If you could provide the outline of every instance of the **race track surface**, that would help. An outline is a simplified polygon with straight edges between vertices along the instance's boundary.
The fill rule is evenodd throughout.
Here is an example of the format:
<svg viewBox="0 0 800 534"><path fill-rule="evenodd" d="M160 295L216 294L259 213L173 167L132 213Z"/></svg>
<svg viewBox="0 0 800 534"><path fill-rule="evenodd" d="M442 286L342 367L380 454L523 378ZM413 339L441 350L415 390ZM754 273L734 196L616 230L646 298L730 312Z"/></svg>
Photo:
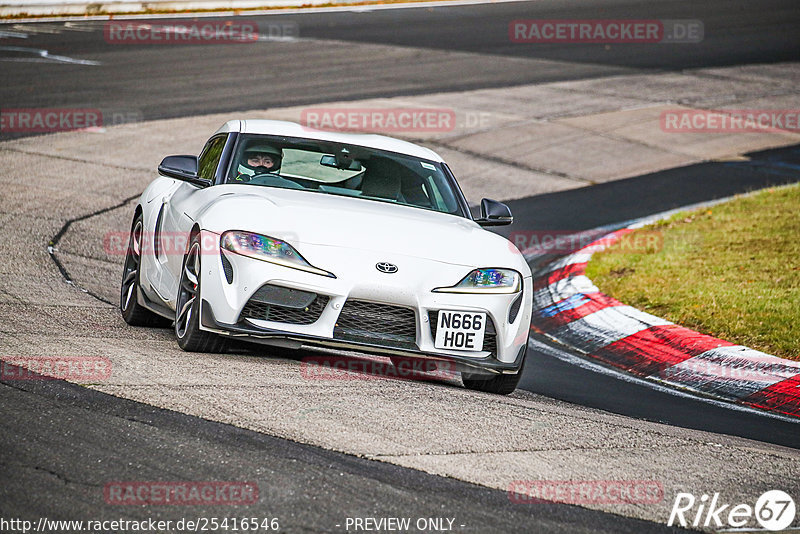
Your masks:
<svg viewBox="0 0 800 534"><path fill-rule="evenodd" d="M4 518L14 517L37 522L39 518L74 520L152 519L177 521L183 518L241 516L240 510L217 506L168 506L153 514L152 508L111 506L105 503L102 488L111 481L150 480L257 480L260 502L246 508L247 517L278 518L282 532L342 532L347 518L372 517L450 518L456 532L523 532L535 526L536 532L565 532L652 533L676 531L654 523L605 514L575 506L542 502L526 505L512 504L505 492L314 447L113 397L62 381L0 381L0 415L5 423L0 445L6 453L0 471L4 483L0 489L0 512Z"/></svg>
<svg viewBox="0 0 800 534"><path fill-rule="evenodd" d="M378 10L360 8L362 12L324 13L246 17L263 24L285 21L297 24L300 41L193 46L109 44L103 39L103 21L22 25L0 25L0 29L26 34L27 38L0 38L0 56L5 81L0 88L0 100L4 107L87 107L138 113L143 120L324 102L591 78L617 74L796 60L800 44L800 11L793 0L678 2L572 0L568 2L547 0L479 5ZM693 19L703 21L705 39L699 44L519 44L509 42L508 25L514 19ZM99 61L102 65L80 68L38 58L35 51L43 49L75 59ZM2 48L6 46L29 48L28 52Z"/></svg>
<svg viewBox="0 0 800 534"><path fill-rule="evenodd" d="M643 386L554 355L555 348L537 337L519 391L506 399L463 390L456 380L419 383L365 379L317 384L302 378L300 358L308 355L241 346L221 355L189 355L178 350L170 330L127 328L114 306L122 260L98 250L107 231L128 228L135 198L153 176L152 156L191 152L210 131L197 131L193 116L382 96L408 95L717 66L797 61L800 49L800 12L793 1L743 2L552 2L548 1L256 17L260 22L275 17L298 22L301 40L213 46L119 46L102 41L103 22L0 25L0 29L27 35L0 39L1 99L3 108L82 107L130 113L140 121L185 117L176 130L149 128L145 143L135 129L110 132L100 139L81 132L0 145L3 195L0 201L0 355L91 355L111 358L114 379L90 387L50 381L0 381L0 411L7 431L0 434L0 516L99 519L124 513L102 501L102 486L112 480L257 480L263 497L247 514L278 516L291 532L342 532L341 523L348 516L456 517L463 532L662 532L676 491L718 491L732 503L777 487L798 494L800 425ZM584 229L800 179L798 148L791 147L751 154L748 161L707 162L595 185L509 201L516 218L514 228ZM698 45L518 45L507 42L508 21L518 18L659 18L703 20L706 38ZM656 505L521 505L510 502L505 490L512 480L653 479L664 485L664 500ZM124 509L129 517L220 515L215 509ZM30 49L101 63L91 66L39 59ZM57 236L56 264L45 247ZM31 135L0 133L0 141ZM165 154L146 152L155 145Z"/></svg>

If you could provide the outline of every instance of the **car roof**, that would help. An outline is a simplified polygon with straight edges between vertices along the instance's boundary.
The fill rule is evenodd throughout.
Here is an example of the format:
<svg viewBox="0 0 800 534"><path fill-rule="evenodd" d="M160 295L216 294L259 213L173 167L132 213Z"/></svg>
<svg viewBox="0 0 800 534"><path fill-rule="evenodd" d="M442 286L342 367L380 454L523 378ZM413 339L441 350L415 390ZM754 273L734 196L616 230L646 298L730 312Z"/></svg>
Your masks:
<svg viewBox="0 0 800 534"><path fill-rule="evenodd" d="M374 134L360 134L324 131L287 121L252 119L243 119L227 121L216 133L240 132L238 133L273 135L327 141L360 146L408 155L438 162L443 162L442 158L435 152L427 148L405 141L386 136Z"/></svg>

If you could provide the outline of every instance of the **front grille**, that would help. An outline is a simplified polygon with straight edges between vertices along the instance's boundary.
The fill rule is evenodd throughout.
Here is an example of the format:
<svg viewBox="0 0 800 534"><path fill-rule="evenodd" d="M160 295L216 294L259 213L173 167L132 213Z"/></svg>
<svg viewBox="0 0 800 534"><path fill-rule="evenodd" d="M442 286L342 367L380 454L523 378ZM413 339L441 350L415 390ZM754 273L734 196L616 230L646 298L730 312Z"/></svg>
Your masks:
<svg viewBox="0 0 800 534"><path fill-rule="evenodd" d="M260 288L251 298L244 307L240 315L240 320L247 318L302 325L312 324L318 320L325 308L329 300L328 296L277 286L273 286L268 284Z"/></svg>
<svg viewBox="0 0 800 534"><path fill-rule="evenodd" d="M338 339L363 342L397 348L416 349L416 315L413 309L404 307L358 300L348 300L343 307L334 329L334 338Z"/></svg>
<svg viewBox="0 0 800 534"><path fill-rule="evenodd" d="M487 321L482 350L490 352L493 356L497 357L497 336L494 323L491 317L487 313ZM438 310L428 311L432 336L435 341L438 324Z"/></svg>

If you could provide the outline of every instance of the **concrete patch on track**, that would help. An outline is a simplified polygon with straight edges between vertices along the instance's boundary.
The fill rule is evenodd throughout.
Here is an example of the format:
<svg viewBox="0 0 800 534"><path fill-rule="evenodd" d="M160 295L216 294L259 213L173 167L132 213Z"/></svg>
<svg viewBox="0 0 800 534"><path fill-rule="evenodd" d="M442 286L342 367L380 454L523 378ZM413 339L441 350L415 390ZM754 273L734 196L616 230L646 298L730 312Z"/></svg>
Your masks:
<svg viewBox="0 0 800 534"><path fill-rule="evenodd" d="M556 401L521 391L507 398L466 391L452 381L406 382L354 375L352 380L311 380L303 376L299 356L258 348L217 355L188 354L178 350L170 330L127 328L116 309L64 283L44 248L66 221L91 214L136 195L155 175L155 167L165 154L198 152L206 139L230 114L122 125L99 132L72 132L0 143L0 161L6 171L0 178L0 224L3 228L0 303L0 354L23 356L65 355L106 356L113 364L111 379L90 387L122 397L364 457L376 459L502 489L517 480L655 480L664 487L664 498L656 504L584 503L590 507L665 523L676 491L717 492L728 502L752 501L765 490L779 488L797 495L800 454L794 450L757 442L630 419ZM489 122L421 136L399 132L397 136L419 139L446 154L470 201L477 204L483 194L508 199L571 188L712 157L681 152L680 134L660 137L656 110L671 103L649 98L628 79L610 80L618 94L603 96L602 88L582 82L334 104L364 108L433 107L456 106L456 117L487 112ZM78 285L115 303L121 270L121 257L104 250L103 239L108 232L128 231L133 204L74 222L59 243L57 255ZM793 89L755 66L735 70L728 105L739 106L736 87L767 83L747 76L773 78L777 98ZM738 140L732 151L798 143L797 134L774 133ZM305 108L297 107L235 114L239 116L296 119ZM646 143L619 134L626 119L653 133ZM669 74L639 79L650 86L675 84ZM597 114L612 116L620 131L609 133ZM705 98L712 98L719 87L711 85ZM684 82L703 78L687 72Z"/></svg>
<svg viewBox="0 0 800 534"><path fill-rule="evenodd" d="M486 193L501 201L610 181L704 161L733 158L745 152L800 143L800 132L787 130L757 132L677 133L663 130L660 116L667 111L723 109L794 109L799 92L792 80L800 74L800 63L785 63L768 67L759 65L646 75L625 75L589 80L481 90L288 107L148 122L146 127L135 123L92 132L75 132L57 136L52 148L44 148L37 138L21 139L5 146L41 154L56 154L69 157L72 151L86 161L107 162L152 171L163 153L197 152L209 133L232 116L300 121L309 110L340 111L347 117L370 111L390 113L406 109L428 109L453 113L453 126L420 132L388 129L387 134L423 143L444 153L471 202L477 204ZM145 131L150 145L163 147L160 151L130 149L141 142ZM404 58L402 47L384 47L392 60ZM523 60L511 59L521 68L535 68ZM460 54L466 62L471 54ZM102 142L95 136L105 134ZM336 48L342 43L330 42Z"/></svg>

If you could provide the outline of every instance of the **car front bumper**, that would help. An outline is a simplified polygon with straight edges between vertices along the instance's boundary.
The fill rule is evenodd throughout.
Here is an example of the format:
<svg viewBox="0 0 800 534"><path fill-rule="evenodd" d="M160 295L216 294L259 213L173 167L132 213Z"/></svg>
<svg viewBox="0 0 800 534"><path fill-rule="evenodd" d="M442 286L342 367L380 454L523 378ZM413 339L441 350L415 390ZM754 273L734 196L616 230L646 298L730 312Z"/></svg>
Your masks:
<svg viewBox="0 0 800 534"><path fill-rule="evenodd" d="M465 356L453 354L424 352L420 350L410 350L371 343L324 338L286 331L261 329L242 324L226 324L217 321L208 302L203 300L201 316L201 328L221 335L234 338L243 338L250 342L297 349L304 347L319 347L358 351L388 357L397 356L443 362L454 364L457 371L466 371L477 374L483 373L494 374L516 374L522 367L526 351L526 345L521 346L514 360L510 362L501 362L491 354L481 357Z"/></svg>
<svg viewBox="0 0 800 534"><path fill-rule="evenodd" d="M334 273L338 278L330 278L223 251L202 257L200 328L204 330L272 345L333 347L389 356L400 356L453 362L461 369L494 373L516 373L522 365L529 333L532 304L532 279L524 277L522 291L514 294L462 294L432 292L433 288L455 284L471 270L462 266L399 255L390 258L367 251L335 249L331 247L315 255L315 246L303 245L303 254L316 266L327 270L329 265L319 265L309 258L314 255L329 259L330 263L348 266ZM265 286L283 288L294 291L313 293L325 298L318 317L309 324L264 320L244 315L243 311L259 289ZM413 310L408 341L403 343L378 335L373 338L341 335L342 314L347 305L355 302ZM482 351L442 350L434 346L435 325L431 324L439 310L451 310L486 313L495 331L486 337ZM378 261L390 261L400 267L395 275L378 273L374 268ZM514 305L519 309L515 314L509 313Z"/></svg>

